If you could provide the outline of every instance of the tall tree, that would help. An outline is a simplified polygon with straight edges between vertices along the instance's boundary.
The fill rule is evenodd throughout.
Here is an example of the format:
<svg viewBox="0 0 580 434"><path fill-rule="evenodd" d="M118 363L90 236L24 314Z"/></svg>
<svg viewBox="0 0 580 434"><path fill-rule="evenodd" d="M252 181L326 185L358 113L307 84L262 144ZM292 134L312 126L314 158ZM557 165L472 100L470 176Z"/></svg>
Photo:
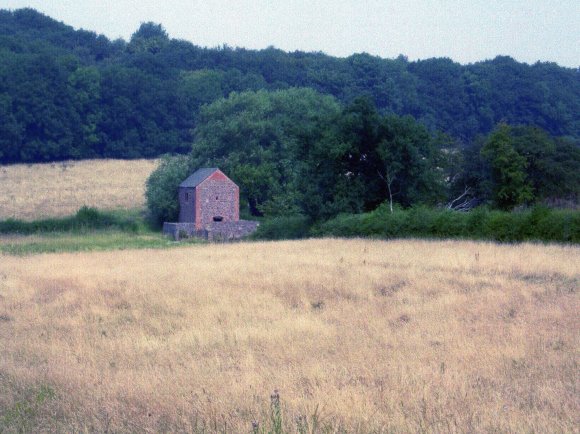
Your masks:
<svg viewBox="0 0 580 434"><path fill-rule="evenodd" d="M141 24L139 28L132 36L127 48L130 53L147 52L154 54L162 50L169 42L169 38L167 33L161 24L157 24L152 22L146 22Z"/></svg>
<svg viewBox="0 0 580 434"><path fill-rule="evenodd" d="M192 157L197 166L219 166L240 185L243 201L253 215L284 213L297 211L296 199L298 166L296 156L299 148L313 142L329 128L335 116L340 110L337 102L331 97L321 95L310 89L290 89L276 92L259 91L255 92L233 93L228 97L201 108L193 146Z"/></svg>
<svg viewBox="0 0 580 434"><path fill-rule="evenodd" d="M496 205L502 209L510 209L533 199L532 189L530 185L526 180L526 169L528 164L525 157L521 155L515 150L510 127L505 124L501 124L488 138L481 151L483 157L487 159L490 163L493 194L493 199Z"/></svg>

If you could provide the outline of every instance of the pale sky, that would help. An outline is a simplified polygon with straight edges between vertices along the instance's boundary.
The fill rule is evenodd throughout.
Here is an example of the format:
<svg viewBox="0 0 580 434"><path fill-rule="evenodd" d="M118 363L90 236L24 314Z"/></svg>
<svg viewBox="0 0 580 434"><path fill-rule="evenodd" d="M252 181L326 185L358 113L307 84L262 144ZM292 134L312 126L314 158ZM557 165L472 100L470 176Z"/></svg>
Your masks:
<svg viewBox="0 0 580 434"><path fill-rule="evenodd" d="M273 46L288 51L321 51L334 56L345 57L355 53L365 52L385 58L393 58L403 53L411 60L445 56L464 64L492 58L498 55L508 55L522 62L548 61L575 68L580 67L580 0L258 0L0 0L0 9L31 7L71 26L101 33L112 39L120 37L128 41L142 22L151 21L162 24L172 38L184 39L201 46L215 47L221 45L259 49Z"/></svg>

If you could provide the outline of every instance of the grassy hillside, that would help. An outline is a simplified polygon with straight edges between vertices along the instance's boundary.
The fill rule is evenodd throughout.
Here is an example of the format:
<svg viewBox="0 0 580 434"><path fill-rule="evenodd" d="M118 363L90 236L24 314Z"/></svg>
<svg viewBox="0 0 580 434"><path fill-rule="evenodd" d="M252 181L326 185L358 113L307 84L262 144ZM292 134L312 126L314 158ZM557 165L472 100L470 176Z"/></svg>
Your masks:
<svg viewBox="0 0 580 434"><path fill-rule="evenodd" d="M577 374L580 248L526 244L513 245L467 242L328 240L190 246L176 249L41 255L30 257L0 256L0 430L80 432L250 432L254 420L258 431L280 424L290 432L309 432L316 424L321 432L571 432L580 424ZM281 420L277 408L276 389L280 395Z"/></svg>
<svg viewBox="0 0 580 434"><path fill-rule="evenodd" d="M146 179L157 166L158 160L142 160L129 161L121 160L91 160L55 163L0 166L0 183L2 190L0 197L0 220L11 218L23 220L33 220L51 217L69 216L75 213L84 205L101 209L127 209L143 208L145 203L144 193Z"/></svg>

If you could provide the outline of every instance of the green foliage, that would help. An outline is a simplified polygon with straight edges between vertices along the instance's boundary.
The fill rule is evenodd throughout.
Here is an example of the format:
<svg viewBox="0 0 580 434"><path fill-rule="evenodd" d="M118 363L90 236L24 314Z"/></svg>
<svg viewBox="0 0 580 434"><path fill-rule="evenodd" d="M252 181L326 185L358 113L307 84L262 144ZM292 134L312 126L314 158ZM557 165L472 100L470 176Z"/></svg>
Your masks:
<svg viewBox="0 0 580 434"><path fill-rule="evenodd" d="M13 219L0 221L0 234L19 234L23 235L30 234L68 231L79 232L91 230L114 229L126 232L138 232L140 229L139 218L131 214L100 211L94 208L84 206L74 216L61 218L56 218L33 221L24 221Z"/></svg>
<svg viewBox="0 0 580 434"><path fill-rule="evenodd" d="M353 215L343 214L320 225L311 231L313 235L326 236L397 238L415 237L444 239L449 238L463 238L489 240L505 242L526 241L546 241L580 243L580 212L568 210L553 210L543 207L535 207L530 210L517 212L491 211L485 208L479 208L467 213L421 207L415 207L407 210L397 209L391 214L387 206L383 205L373 212Z"/></svg>
<svg viewBox="0 0 580 434"><path fill-rule="evenodd" d="M526 180L526 169L528 165L526 158L519 154L514 148L509 126L504 124L499 126L494 133L490 135L481 151L482 155L490 162L491 170L491 176L493 184L493 201L501 209L511 209L516 206L528 202L533 198L531 187Z"/></svg>
<svg viewBox="0 0 580 434"><path fill-rule="evenodd" d="M282 216L266 219L260 223L257 231L252 236L253 239L262 240L298 239L307 237L312 224L310 219L307 217L299 215L292 216Z"/></svg>
<svg viewBox="0 0 580 434"><path fill-rule="evenodd" d="M553 198L566 198L577 200L580 196L580 147L565 139L553 139L543 130L537 127L529 126L519 126L510 128L514 149L526 159L526 181L532 188L535 199L543 200Z"/></svg>
<svg viewBox="0 0 580 434"><path fill-rule="evenodd" d="M385 118L382 125L381 140L378 151L381 158L381 167L378 172L383 172L381 179L389 179L392 183L390 187L397 202L405 206L421 203L435 203L442 198L443 186L443 179L437 168L437 164L442 158L440 151L434 145L434 140L423 125L419 124L411 116L399 117L391 115Z"/></svg>
<svg viewBox="0 0 580 434"><path fill-rule="evenodd" d="M156 170L152 172L146 183L146 200L149 213L149 219L152 224L160 226L164 222L177 221L179 212L178 191L179 184L189 176L193 171L192 161L189 158L182 156L176 157L165 157Z"/></svg>
<svg viewBox="0 0 580 434"><path fill-rule="evenodd" d="M132 36L130 42L127 47L128 51L132 53L147 52L155 54L162 50L164 46L168 44L169 40L167 33L161 24L156 24L152 22L141 23L139 28Z"/></svg>
<svg viewBox="0 0 580 434"><path fill-rule="evenodd" d="M180 90L183 97L187 98L190 105L197 111L204 104L210 103L225 96L223 87L224 73L220 71L205 69L204 70L188 71L182 71L180 78Z"/></svg>
<svg viewBox="0 0 580 434"><path fill-rule="evenodd" d="M140 210L126 211L100 211L93 208L82 207L74 216L57 219L50 219L28 222L13 220L0 221L0 234L11 235L0 242L0 253L23 255L43 253L149 248L167 248L179 244L165 238L158 230L153 231L145 224ZM193 238L190 242L200 242Z"/></svg>
<svg viewBox="0 0 580 434"><path fill-rule="evenodd" d="M271 397L270 421L271 423L271 434L283 434L283 427L282 412L280 400L280 396L277 390L275 390Z"/></svg>
<svg viewBox="0 0 580 434"><path fill-rule="evenodd" d="M577 203L580 197L580 146L565 139L550 137L544 130L533 126L520 126L512 127L502 123L484 142L480 141L481 148L474 147L465 151L463 173L458 178L459 184L470 185L480 198L491 200L498 208L509 209L522 203L567 201L572 204Z"/></svg>
<svg viewBox="0 0 580 434"><path fill-rule="evenodd" d="M541 62L530 66L505 57L463 66L444 58L410 62L403 56L388 60L360 53L341 60L319 53L286 53L271 47L260 51L228 48L206 49L169 37L161 24L143 23L127 42L72 28L30 9L0 12L0 164L98 157L137 158L191 152L191 161L165 163L151 178L147 189L152 221L174 220L177 214L176 185L195 168L217 165L241 186L242 214L266 217L303 214L318 222L341 214L371 211L386 200L406 208L422 204L431 206L448 202L468 191L467 199L505 209L539 202L576 204L580 195L580 120L580 84L576 71ZM493 130L499 119L507 122Z"/></svg>
<svg viewBox="0 0 580 434"><path fill-rule="evenodd" d="M441 134L433 135L410 116L380 115L370 99L360 98L342 109L333 99L319 94L310 89L290 89L281 91L233 93L201 109L190 159L184 158L164 162L148 181L147 198L153 220L158 223L175 220L178 214L177 185L198 167L219 166L240 186L242 215L266 217L304 215L314 221L323 221L342 213L358 213L372 210L387 200L391 209L393 205L407 208L422 205L433 206L466 195L463 200L492 203L498 208L507 210L534 201L533 191L538 199L550 198L550 194L564 194L572 201L577 198L580 161L573 145L552 141L542 132L523 127L500 125L494 133L463 153L455 141ZM563 160L564 153L568 153L569 159ZM528 148L525 144L534 141Z"/></svg>
<svg viewBox="0 0 580 434"><path fill-rule="evenodd" d="M100 230L77 232L62 232L42 233L29 237L19 237L11 238L0 243L0 252L13 255L27 255L43 253L73 252L82 251L103 251L133 249L169 248L180 245L164 237L157 231L153 233L140 231L136 233L120 231L116 229ZM196 239L187 240L192 243L202 242Z"/></svg>
<svg viewBox="0 0 580 434"><path fill-rule="evenodd" d="M552 63L523 64L504 56L468 65L460 65L448 59L432 59L410 62L403 56L393 59L383 59L363 53L340 59L318 53L287 53L273 48L257 51L224 47L213 49L202 48L182 40L171 39L161 24L144 22L128 41L110 41L105 36L69 27L31 9L0 10L0 163L51 161L71 158L112 157L130 158L151 157L173 152L188 153L199 108L233 92L288 89L293 87L310 88L348 105L361 95L367 95L381 114L411 115L431 131L440 130L468 144L477 136L489 134L500 119L514 125L535 125L555 136L565 136L576 142L580 139L580 82L575 69L562 68Z"/></svg>
<svg viewBox="0 0 580 434"><path fill-rule="evenodd" d="M288 89L272 92L261 91L255 92L233 93L227 98L219 100L202 108L195 134L192 157L194 167L219 167L240 186L241 204L248 207L253 215L273 214L298 211L297 180L298 172L297 149L307 143L315 142L329 129L335 117L340 111L339 105L333 98L321 95L310 89Z"/></svg>
<svg viewBox="0 0 580 434"><path fill-rule="evenodd" d="M302 211L314 219L325 219L342 212L359 212L374 209L388 197L405 206L415 203L434 203L442 194L442 177L435 168L439 151L434 147L432 138L424 127L410 117L381 116L369 99L357 99L337 116L333 127L316 142L308 142L299 153L302 159L298 188L303 192Z"/></svg>
<svg viewBox="0 0 580 434"><path fill-rule="evenodd" d="M28 391L26 399L18 401L9 408L5 409L0 409L0 433L5 432L13 432L24 433L33 431L36 423L36 419L41 411L48 401L54 399L56 395L54 391L50 386L42 385L36 390Z"/></svg>

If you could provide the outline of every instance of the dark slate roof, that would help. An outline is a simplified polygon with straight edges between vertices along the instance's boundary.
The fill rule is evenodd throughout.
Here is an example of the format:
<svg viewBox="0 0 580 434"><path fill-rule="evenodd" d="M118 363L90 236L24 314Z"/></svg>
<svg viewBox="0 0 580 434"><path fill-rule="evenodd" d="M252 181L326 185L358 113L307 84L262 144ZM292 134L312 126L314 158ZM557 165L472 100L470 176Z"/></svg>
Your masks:
<svg viewBox="0 0 580 434"><path fill-rule="evenodd" d="M201 168L196 171L180 184L179 187L194 188L216 171L219 169L217 168Z"/></svg>

